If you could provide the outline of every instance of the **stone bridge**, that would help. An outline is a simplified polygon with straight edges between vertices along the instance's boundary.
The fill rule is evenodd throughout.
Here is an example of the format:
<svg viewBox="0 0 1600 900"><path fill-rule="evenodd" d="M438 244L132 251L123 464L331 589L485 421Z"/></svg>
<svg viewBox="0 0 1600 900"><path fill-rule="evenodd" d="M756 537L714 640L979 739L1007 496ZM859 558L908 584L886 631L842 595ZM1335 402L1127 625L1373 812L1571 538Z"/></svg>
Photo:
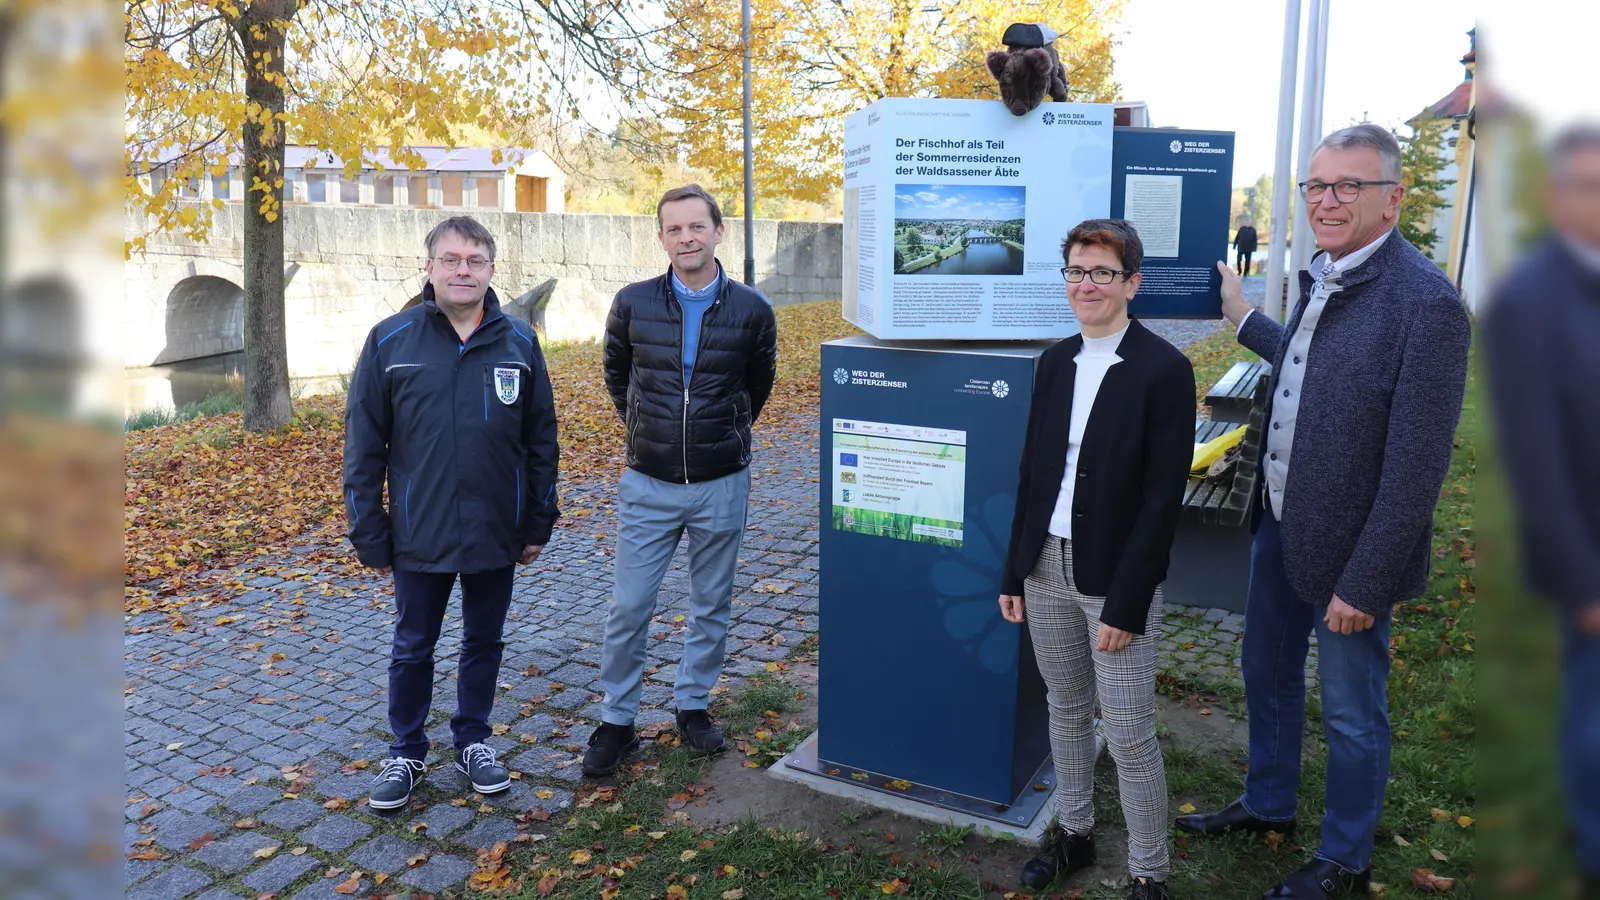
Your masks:
<svg viewBox="0 0 1600 900"><path fill-rule="evenodd" d="M348 373L370 326L418 297L423 283L424 236L438 222L459 210L285 205L286 281L285 297L289 368L297 379ZM472 210L497 239L497 261L493 287L516 313L541 327L549 341L587 340L600 336L613 293L623 285L660 274L666 268L652 216L526 213ZM209 243L200 244L169 234L149 234L146 254L130 259L125 267L125 367L136 368L212 357L243 349L242 218L238 202L217 210ZM757 286L777 305L839 298L843 233L839 224L758 220L754 229ZM718 255L733 278L743 274L743 220L728 219ZM131 214L125 229L130 237L145 233L142 220Z"/></svg>

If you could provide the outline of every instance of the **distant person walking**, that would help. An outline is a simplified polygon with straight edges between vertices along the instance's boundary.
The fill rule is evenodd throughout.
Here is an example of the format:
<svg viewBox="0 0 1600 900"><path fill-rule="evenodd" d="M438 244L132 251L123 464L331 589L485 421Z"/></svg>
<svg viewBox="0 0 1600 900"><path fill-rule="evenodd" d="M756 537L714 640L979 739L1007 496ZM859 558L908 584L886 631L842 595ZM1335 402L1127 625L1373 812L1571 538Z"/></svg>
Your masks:
<svg viewBox="0 0 1600 900"><path fill-rule="evenodd" d="M1240 277L1249 276L1252 262L1252 257L1258 246L1258 236L1253 224L1253 220L1246 219L1237 230L1233 243L1237 254L1236 267Z"/></svg>

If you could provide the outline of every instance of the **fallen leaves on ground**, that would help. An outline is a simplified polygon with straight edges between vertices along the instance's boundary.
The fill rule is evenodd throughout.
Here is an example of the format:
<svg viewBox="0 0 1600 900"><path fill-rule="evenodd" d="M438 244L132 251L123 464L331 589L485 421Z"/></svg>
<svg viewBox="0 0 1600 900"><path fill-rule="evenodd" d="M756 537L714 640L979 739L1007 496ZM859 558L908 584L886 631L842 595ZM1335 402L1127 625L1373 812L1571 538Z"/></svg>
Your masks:
<svg viewBox="0 0 1600 900"><path fill-rule="evenodd" d="M476 868L468 882L468 886L478 892L497 896L520 890L521 880L513 878L511 867L504 860L507 847L506 841L499 841L490 848L477 851Z"/></svg>
<svg viewBox="0 0 1600 900"><path fill-rule="evenodd" d="M248 592L232 569L253 559L284 554L296 540L312 545L293 560L297 566L359 570L346 542L342 478L344 397L334 395L297 400L294 424L273 432L245 432L239 412L125 434L124 607L129 615L155 610L166 614L170 626L196 628L197 620L188 616ZM563 483L613 481L623 469L623 426L603 382L600 343L576 343L549 348L547 360L556 397ZM860 333L842 319L838 302L790 305L778 309L778 379L757 429L758 441L778 444L815 428L819 392L817 372L821 342ZM602 535L603 509L572 502L564 505L562 527ZM228 608L197 624L249 625L248 616Z"/></svg>
<svg viewBox="0 0 1600 900"><path fill-rule="evenodd" d="M180 612L177 596L205 570L231 565L282 546L309 529L343 529L342 491L343 397L316 397L299 401L295 423L281 430L259 433L245 432L239 412L126 434L124 441L126 460L125 526L126 544L125 583L130 589L161 578L160 591L128 590L126 611L132 615L150 609ZM201 588L220 585L200 582Z"/></svg>
<svg viewBox="0 0 1600 900"><path fill-rule="evenodd" d="M1254 361L1258 358L1250 351L1239 344L1233 328L1223 328L1216 333L1185 348L1184 352L1193 365L1196 385L1196 403L1198 409L1204 409L1203 400L1205 394L1237 361Z"/></svg>
<svg viewBox="0 0 1600 900"><path fill-rule="evenodd" d="M0 541L13 561L27 561L26 571L49 572L50 578L25 577L15 572L6 588L10 596L23 599L46 595L55 603L77 597L96 610L114 609L114 577L123 545L109 506L122 486L117 483L118 441L97 424L27 411L31 403L15 402L27 394L10 392L24 382L9 379L25 373L20 365L8 370L6 415L0 433L0 528ZM15 365L14 350L6 359Z"/></svg>
<svg viewBox="0 0 1600 900"><path fill-rule="evenodd" d="M1455 885L1455 879L1436 875L1429 868L1417 868L1412 871L1411 880L1414 887L1424 892L1453 892Z"/></svg>

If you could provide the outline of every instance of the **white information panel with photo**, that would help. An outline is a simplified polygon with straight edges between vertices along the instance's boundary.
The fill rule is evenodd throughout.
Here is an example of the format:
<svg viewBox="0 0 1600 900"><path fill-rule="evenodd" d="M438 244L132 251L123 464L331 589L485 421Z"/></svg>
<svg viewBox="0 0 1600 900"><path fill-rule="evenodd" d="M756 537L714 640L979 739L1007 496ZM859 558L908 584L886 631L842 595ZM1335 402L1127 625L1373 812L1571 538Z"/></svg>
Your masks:
<svg viewBox="0 0 1600 900"><path fill-rule="evenodd" d="M1038 339L1067 337L1078 332L1061 275L1060 244L1072 227L1086 219L1109 215L1114 108L1108 104L1046 103L1018 118L997 101L884 99L848 117L845 124L843 308L846 319L879 339Z"/></svg>

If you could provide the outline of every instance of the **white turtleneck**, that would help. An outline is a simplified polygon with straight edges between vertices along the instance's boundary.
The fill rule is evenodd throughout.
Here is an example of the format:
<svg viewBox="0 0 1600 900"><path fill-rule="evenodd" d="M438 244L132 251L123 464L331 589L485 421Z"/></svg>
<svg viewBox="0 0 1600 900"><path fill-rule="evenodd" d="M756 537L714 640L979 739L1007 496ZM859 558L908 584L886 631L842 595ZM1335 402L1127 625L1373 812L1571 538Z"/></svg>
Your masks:
<svg viewBox="0 0 1600 900"><path fill-rule="evenodd" d="M1108 370L1122 359L1116 352L1127 331L1127 324L1113 335L1097 338L1083 335L1083 345L1075 357L1076 371L1072 397L1068 447L1065 471L1049 526L1049 533L1060 538L1071 539L1072 507L1079 457L1084 433L1100 386Z"/></svg>

